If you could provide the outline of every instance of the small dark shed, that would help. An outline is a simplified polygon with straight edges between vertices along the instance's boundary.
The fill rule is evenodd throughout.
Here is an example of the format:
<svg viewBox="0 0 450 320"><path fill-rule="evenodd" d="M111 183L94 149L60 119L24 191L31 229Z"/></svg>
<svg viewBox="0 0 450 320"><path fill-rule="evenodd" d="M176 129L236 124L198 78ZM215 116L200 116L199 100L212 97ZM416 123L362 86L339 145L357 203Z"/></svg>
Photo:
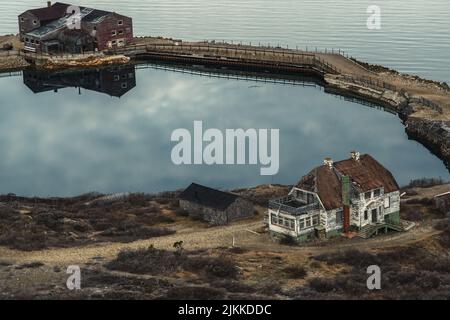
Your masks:
<svg viewBox="0 0 450 320"><path fill-rule="evenodd" d="M190 216L198 218L208 222L213 225L223 225L227 223L252 216L254 212L253 204L249 201L235 194L214 189L193 183L189 187L182 192L180 196L180 207L187 211Z"/></svg>

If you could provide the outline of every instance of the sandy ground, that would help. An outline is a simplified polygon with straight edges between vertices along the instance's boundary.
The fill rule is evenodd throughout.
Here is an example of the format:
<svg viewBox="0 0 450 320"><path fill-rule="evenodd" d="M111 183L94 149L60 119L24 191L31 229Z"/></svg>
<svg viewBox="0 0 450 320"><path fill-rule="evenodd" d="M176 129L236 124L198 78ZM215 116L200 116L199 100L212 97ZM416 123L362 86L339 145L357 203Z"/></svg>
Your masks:
<svg viewBox="0 0 450 320"><path fill-rule="evenodd" d="M418 193L418 194L414 196L409 197L408 199L432 198L436 195L438 195L446 192L450 192L450 183L445 184L426 188L414 188L412 189Z"/></svg>
<svg viewBox="0 0 450 320"><path fill-rule="evenodd" d="M106 263L116 258L117 254L124 249L143 249L153 246L158 249L173 250L174 242L183 241L183 248L189 251L202 251L211 256L228 252L238 267L242 276L239 281L251 285L274 282L282 286L285 291L304 285L311 279L317 277L332 277L346 271L345 266L320 263L310 258L325 253L333 253L353 249L372 252L394 251L399 249L424 247L431 256L448 256L448 252L443 252L441 247L434 248L440 232L432 227L440 219L435 219L431 216L419 223L410 231L398 233L394 232L368 239L352 238L336 238L331 241L315 241L293 246L283 245L271 239L262 220L265 208L257 206L259 214L252 218L225 226L209 227L206 223L185 217L180 218L170 226L178 232L171 235L125 243L100 243L69 248L54 248L31 252L27 252L0 247L0 299L33 298L88 298L123 297L152 298L139 291L146 286L145 281L154 279L157 283L167 281L172 286L183 286L187 285L204 286L195 276L188 272L181 272L169 275L140 275L124 272L108 270ZM66 270L69 265L77 265L82 268L85 287L78 293L70 293L65 286L67 277ZM302 266L308 270L307 277L287 278L283 273L285 266ZM430 197L449 188L450 184L428 188L415 188L419 198ZM266 196L275 190L261 186L247 191L247 196ZM230 249L233 245L244 251L235 255ZM131 284L132 279L137 279L142 285ZM164 209L164 214L169 215L173 213ZM151 286L147 290L152 291L152 284L147 284ZM273 298L275 293L267 293ZM95 281L94 275L98 275Z"/></svg>
<svg viewBox="0 0 450 320"><path fill-rule="evenodd" d="M314 253L326 252L355 247L360 248L386 248L407 245L429 238L439 233L429 224L420 225L408 232L400 233L394 233L365 240L356 238L352 239L338 239L337 241L317 244L312 243L301 246L285 246L271 240L267 233L260 233L265 224L258 218L258 221L246 221L223 227L214 227L202 229L180 226L176 234L168 236L137 241L130 243L107 243L73 248L53 249L31 252L26 252L4 248L0 248L0 256L2 260L10 261L16 263L27 263L37 261L47 264L60 264L85 263L96 257L107 259L114 258L122 249L129 249L146 248L152 245L156 248L165 249L173 249L173 244L178 241L183 241L185 248L189 250L204 248L231 247L233 243L233 238L236 246L247 248L252 250L272 252L301 252L306 255Z"/></svg>

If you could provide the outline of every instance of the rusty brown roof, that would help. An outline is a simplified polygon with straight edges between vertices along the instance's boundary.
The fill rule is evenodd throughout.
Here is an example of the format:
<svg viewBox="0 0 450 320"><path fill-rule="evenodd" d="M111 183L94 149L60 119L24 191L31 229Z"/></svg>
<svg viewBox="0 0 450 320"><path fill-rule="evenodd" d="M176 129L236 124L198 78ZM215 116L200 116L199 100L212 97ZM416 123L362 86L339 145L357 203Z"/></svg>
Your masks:
<svg viewBox="0 0 450 320"><path fill-rule="evenodd" d="M370 155L366 154L360 157L359 161L349 159L340 161L333 164L333 168L323 165L316 168L311 171L300 180L296 187L317 193L325 208L329 210L342 207L342 186L341 177L344 175L349 176L352 183L360 192L364 192L382 187L388 193L399 190L399 187L391 172L389 171Z"/></svg>
<svg viewBox="0 0 450 320"><path fill-rule="evenodd" d="M65 16L67 8L69 7L69 4L62 3L58 2L55 3L49 7L45 7L36 9L32 9L25 12L24 13L28 12L31 13L37 18L41 21L49 21L58 19L64 16Z"/></svg>

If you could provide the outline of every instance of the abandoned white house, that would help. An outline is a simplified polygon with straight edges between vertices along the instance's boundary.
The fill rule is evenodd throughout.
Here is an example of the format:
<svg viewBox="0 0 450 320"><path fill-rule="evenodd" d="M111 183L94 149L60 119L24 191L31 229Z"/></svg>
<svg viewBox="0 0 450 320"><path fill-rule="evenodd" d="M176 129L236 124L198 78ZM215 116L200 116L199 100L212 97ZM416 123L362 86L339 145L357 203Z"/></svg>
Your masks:
<svg viewBox="0 0 450 320"><path fill-rule="evenodd" d="M358 231L360 236L366 238L381 230L386 231L390 229L401 231L399 209L400 211L400 200L399 187L392 174L370 155L361 155L357 152L352 152L350 159L333 163L332 158L326 158L323 165L312 170L295 185L286 197L269 201L269 228L273 236L283 235L292 237L298 241L303 241L315 236L321 239L333 237L343 232Z"/></svg>
<svg viewBox="0 0 450 320"><path fill-rule="evenodd" d="M233 221L249 217L254 214L254 207L251 202L235 194L214 189L193 183L189 187L182 192L179 197L180 207L188 212L191 217L199 218L213 225L223 225Z"/></svg>

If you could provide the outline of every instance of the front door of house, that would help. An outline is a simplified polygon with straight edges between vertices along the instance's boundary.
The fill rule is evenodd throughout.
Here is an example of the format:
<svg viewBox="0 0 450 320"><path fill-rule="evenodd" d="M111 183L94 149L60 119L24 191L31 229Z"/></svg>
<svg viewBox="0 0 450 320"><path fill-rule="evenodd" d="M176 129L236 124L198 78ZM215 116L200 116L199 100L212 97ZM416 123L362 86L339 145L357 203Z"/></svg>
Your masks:
<svg viewBox="0 0 450 320"><path fill-rule="evenodd" d="M373 209L371 213L372 213L372 223L376 223L377 221L377 209Z"/></svg>

